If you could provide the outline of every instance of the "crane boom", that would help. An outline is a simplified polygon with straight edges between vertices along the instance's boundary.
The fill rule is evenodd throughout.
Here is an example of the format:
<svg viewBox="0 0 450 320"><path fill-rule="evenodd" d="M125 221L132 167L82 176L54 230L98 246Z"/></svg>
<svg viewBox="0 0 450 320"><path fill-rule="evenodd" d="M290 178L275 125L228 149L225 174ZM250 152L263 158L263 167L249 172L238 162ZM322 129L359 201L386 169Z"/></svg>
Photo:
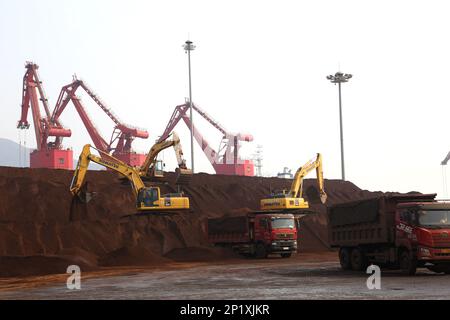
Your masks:
<svg viewBox="0 0 450 320"><path fill-rule="evenodd" d="M133 166L141 166L145 155L136 153L132 149L132 143L135 138L147 139L149 135L146 130L137 128L123 123L114 113L93 91L83 80L78 79L74 76L73 82L63 87L62 88L56 105L51 116L52 121L57 121L71 100L73 104L91 138L96 148L106 153L112 153L113 156ZM85 91L89 96L114 123L114 129L109 143L102 136L87 113L80 99L76 94L79 88Z"/></svg>
<svg viewBox="0 0 450 320"><path fill-rule="evenodd" d="M254 176L254 165L252 160L242 159L239 155L240 141L245 141L249 142L253 140L253 136L249 134L234 134L229 132L220 124L204 111L196 105L192 104L194 110L222 134L222 140L219 148L217 151L213 149L205 138L191 122L190 118L187 114L190 105L188 102L184 104L176 106L174 111L159 141L165 140L173 130L180 120L182 119L190 130L193 130L194 137L212 165L217 174Z"/></svg>
<svg viewBox="0 0 450 320"><path fill-rule="evenodd" d="M89 116L81 102L80 98L76 95L76 91L81 84L79 81L74 81L72 83L62 87L54 110L52 115L52 119L59 119L62 113L70 101L72 102L96 148L104 152L108 153L111 151L107 142L100 134L98 130Z"/></svg>

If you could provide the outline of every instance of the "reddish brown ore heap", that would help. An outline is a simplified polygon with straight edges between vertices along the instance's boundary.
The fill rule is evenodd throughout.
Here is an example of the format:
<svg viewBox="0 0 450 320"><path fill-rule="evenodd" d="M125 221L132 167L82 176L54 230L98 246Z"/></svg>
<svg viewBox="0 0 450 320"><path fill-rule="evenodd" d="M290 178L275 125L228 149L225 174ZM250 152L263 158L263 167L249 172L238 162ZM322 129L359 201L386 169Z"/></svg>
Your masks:
<svg viewBox="0 0 450 320"><path fill-rule="evenodd" d="M227 251L211 249L206 241L202 226L206 218L227 215L238 215L250 210L259 208L259 199L268 195L270 190L288 188L291 181L286 179L195 174L190 185L184 189L191 200L192 212L156 216L152 215L123 217L134 212L134 199L129 185L121 182L115 173L103 171L88 172L87 178L89 191L97 192L95 199L87 204L73 202L69 189L73 171L61 170L0 167L0 276L58 273L65 273L68 264L78 264L85 270L94 269L100 266L160 264L167 261L220 260L227 257ZM311 208L321 214L304 217L300 241L301 251L327 251L327 237L325 207L316 202L315 180L305 180L305 197L311 202ZM372 192L361 190L352 183L326 179L327 205L375 196ZM163 193L176 191L167 185L160 185ZM174 177L167 173L168 180Z"/></svg>

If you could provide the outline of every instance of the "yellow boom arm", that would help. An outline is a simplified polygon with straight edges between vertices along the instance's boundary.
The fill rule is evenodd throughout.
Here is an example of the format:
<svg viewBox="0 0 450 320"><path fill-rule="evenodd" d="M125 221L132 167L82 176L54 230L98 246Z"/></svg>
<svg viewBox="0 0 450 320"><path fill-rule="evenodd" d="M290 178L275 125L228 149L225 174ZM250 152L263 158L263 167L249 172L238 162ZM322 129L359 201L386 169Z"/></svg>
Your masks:
<svg viewBox="0 0 450 320"><path fill-rule="evenodd" d="M317 180L319 187L320 199L323 205L326 201L327 196L324 189L324 185L322 163L322 158L320 153L318 153L317 158L309 161L297 170L289 191L284 190L280 193L272 193L268 198L260 199L260 207L262 211L273 210L280 210L283 212L286 210L309 209L309 203L302 197L303 193L303 181L305 176L312 170L316 169L317 176Z"/></svg>
<svg viewBox="0 0 450 320"><path fill-rule="evenodd" d="M177 210L184 209L190 209L189 198L184 197L182 193L173 193L161 195L159 187L146 187L141 178L138 170L115 158L100 150L96 149L102 157L91 154L91 146L88 144L83 147L83 151L80 155L77 167L74 173L70 188L71 193L79 197L84 203L90 200L89 194L85 193L83 189L84 182L90 161L91 161L115 171L126 177L130 181L136 200L137 211Z"/></svg>
<svg viewBox="0 0 450 320"><path fill-rule="evenodd" d="M316 159L311 159L304 165L298 169L294 177L293 183L292 183L290 191L290 196L294 198L302 198L303 190L303 181L305 176L312 170L316 169L317 180L319 188L320 197L322 203L325 203L327 196L324 189L324 184L322 164L322 157L320 153L318 153Z"/></svg>
<svg viewBox="0 0 450 320"><path fill-rule="evenodd" d="M179 137L175 132L172 132L172 140L164 140L160 142L155 143L150 150L144 162L140 168L140 175L145 176L153 176L152 172L155 168L158 154L162 151L172 146L173 146L176 154L179 169L187 169L185 160L183 158L183 154Z"/></svg>
<svg viewBox="0 0 450 320"><path fill-rule="evenodd" d="M140 189L146 188L137 171L123 162L102 151L95 148L88 144L86 144L83 148L82 152L79 157L78 164L71 183L70 190L73 195L79 195L82 189L88 168L90 161L92 161L98 164L111 169L126 177L131 183L135 195L137 196ZM102 158L91 153L91 148L96 149L101 154L105 156L105 159Z"/></svg>

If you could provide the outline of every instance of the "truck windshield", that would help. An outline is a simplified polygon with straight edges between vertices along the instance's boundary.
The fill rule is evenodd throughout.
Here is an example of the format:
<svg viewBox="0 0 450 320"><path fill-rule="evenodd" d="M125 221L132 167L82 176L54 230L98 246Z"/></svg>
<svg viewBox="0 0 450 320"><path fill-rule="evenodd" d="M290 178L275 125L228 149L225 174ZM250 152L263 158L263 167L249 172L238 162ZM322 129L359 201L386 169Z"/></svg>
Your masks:
<svg viewBox="0 0 450 320"><path fill-rule="evenodd" d="M419 211L419 224L423 226L445 226L450 225L450 211L446 210L422 210L424 211Z"/></svg>
<svg viewBox="0 0 450 320"><path fill-rule="evenodd" d="M273 218L271 223L272 225L272 229L276 229L289 228L293 229L294 227L294 220L291 218Z"/></svg>

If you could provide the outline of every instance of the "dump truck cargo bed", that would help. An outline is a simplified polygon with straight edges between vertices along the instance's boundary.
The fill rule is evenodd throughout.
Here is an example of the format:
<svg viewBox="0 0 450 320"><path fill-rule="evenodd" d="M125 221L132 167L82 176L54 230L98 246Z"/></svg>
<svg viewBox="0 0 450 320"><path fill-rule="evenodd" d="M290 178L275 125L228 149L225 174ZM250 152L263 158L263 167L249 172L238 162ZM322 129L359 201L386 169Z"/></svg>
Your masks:
<svg viewBox="0 0 450 320"><path fill-rule="evenodd" d="M434 200L435 194L410 194L404 195L385 196L353 202L340 204L329 207L327 211L329 230L330 247L350 247L365 244L374 244L391 243L395 241L395 215L397 204L411 202L429 202Z"/></svg>
<svg viewBox="0 0 450 320"><path fill-rule="evenodd" d="M235 251L243 255L264 258L271 254L281 254L281 256L286 258L290 257L292 253L297 251L297 231L295 218L292 214L268 213L248 213L244 216L216 218L209 218L207 224L208 241L215 246L221 246L230 247Z"/></svg>
<svg viewBox="0 0 450 320"><path fill-rule="evenodd" d="M227 243L246 242L250 241L249 226L248 216L238 216L236 217L231 217L212 219L208 219L208 237L210 242L215 243Z"/></svg>

